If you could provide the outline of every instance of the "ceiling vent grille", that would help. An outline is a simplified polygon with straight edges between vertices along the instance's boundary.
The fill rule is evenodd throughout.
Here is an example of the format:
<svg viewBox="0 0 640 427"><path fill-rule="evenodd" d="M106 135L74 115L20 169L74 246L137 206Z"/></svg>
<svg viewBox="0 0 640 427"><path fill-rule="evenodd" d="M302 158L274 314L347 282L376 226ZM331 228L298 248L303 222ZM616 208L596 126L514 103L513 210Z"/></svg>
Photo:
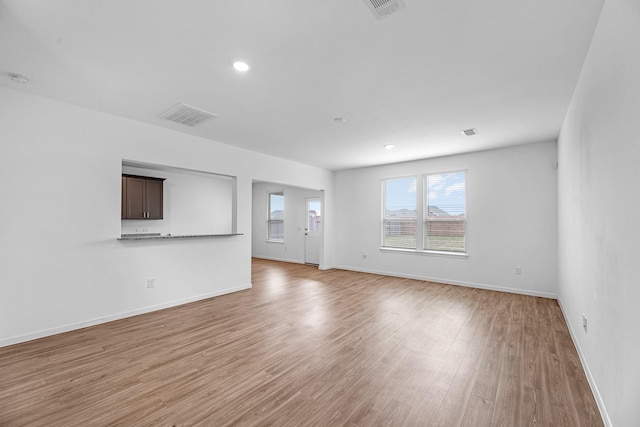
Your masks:
<svg viewBox="0 0 640 427"><path fill-rule="evenodd" d="M469 129L461 131L465 136L474 136L478 134L478 131L474 128L470 129Z"/></svg>
<svg viewBox="0 0 640 427"><path fill-rule="evenodd" d="M205 121L218 117L218 116L198 108L186 104L180 103L160 115L161 118L188 126L193 127Z"/></svg>
<svg viewBox="0 0 640 427"><path fill-rule="evenodd" d="M375 16L380 19L389 15L404 7L405 5L404 0L364 0Z"/></svg>

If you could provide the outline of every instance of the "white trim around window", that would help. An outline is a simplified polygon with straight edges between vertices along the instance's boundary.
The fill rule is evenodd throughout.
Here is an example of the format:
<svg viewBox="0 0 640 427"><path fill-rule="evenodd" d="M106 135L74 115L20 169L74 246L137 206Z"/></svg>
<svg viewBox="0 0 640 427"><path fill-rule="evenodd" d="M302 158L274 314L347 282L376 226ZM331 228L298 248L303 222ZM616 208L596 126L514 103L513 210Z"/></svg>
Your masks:
<svg viewBox="0 0 640 427"><path fill-rule="evenodd" d="M467 257L467 212L466 192L467 170L455 171L381 179L382 208L381 217L381 250L402 253L412 253L461 257Z"/></svg>
<svg viewBox="0 0 640 427"><path fill-rule="evenodd" d="M284 242L284 217L285 213L284 200L284 191L277 191L273 192L269 192L267 198L268 196L267 225L267 242L275 242L279 243Z"/></svg>

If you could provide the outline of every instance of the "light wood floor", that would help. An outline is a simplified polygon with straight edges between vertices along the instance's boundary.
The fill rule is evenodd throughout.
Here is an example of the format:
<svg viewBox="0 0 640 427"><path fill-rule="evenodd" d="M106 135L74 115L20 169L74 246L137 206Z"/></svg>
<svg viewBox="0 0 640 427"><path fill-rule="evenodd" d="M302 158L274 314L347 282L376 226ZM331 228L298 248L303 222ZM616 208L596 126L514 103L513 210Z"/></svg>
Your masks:
<svg viewBox="0 0 640 427"><path fill-rule="evenodd" d="M309 266L253 260L253 289L0 349L0 426L155 426L220 425L417 426L602 426L602 421L556 301L539 298L336 270L323 272Z"/></svg>

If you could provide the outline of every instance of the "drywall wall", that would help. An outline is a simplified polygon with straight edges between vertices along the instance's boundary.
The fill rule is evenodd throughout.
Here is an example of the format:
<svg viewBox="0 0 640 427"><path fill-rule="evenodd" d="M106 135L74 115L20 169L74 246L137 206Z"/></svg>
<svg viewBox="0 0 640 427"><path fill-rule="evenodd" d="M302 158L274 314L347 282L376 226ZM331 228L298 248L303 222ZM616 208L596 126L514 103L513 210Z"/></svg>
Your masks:
<svg viewBox="0 0 640 427"><path fill-rule="evenodd" d="M640 179L640 141L631 126L640 116L640 4L637 0L606 0L601 16L559 139L559 299L607 424L617 426L637 426L640 419L640 335L637 328L640 323L640 269L638 246L640 231L636 225L640 212L640 200L638 186ZM587 331L582 328L582 314L588 316Z"/></svg>
<svg viewBox="0 0 640 427"><path fill-rule="evenodd" d="M336 228L336 264L342 268L432 280L440 282L511 291L554 298L556 291L557 267L556 168L556 142L548 142L462 155L360 169L336 172L335 178ZM421 254L381 250L381 180L386 178L454 171L466 169L467 221L467 257ZM515 267L521 267L522 275L515 275Z"/></svg>
<svg viewBox="0 0 640 427"><path fill-rule="evenodd" d="M223 176L210 173L202 173L178 169L164 170L161 165L152 165L146 168L123 166L122 173L127 174L160 178L164 178L163 187L163 197L164 207L162 220L121 220L122 234L141 233L154 233L178 235L209 234L229 234L233 232L233 208L234 190L236 183L232 177Z"/></svg>
<svg viewBox="0 0 640 427"><path fill-rule="evenodd" d="M252 256L260 258L299 263L305 263L305 230L307 217L306 208L306 197L323 197L323 192L315 190L306 189L279 184L257 182L253 184L252 225ZM285 201L284 231L285 237L283 242L267 242L267 226L268 196L269 192L277 192L283 190Z"/></svg>
<svg viewBox="0 0 640 427"><path fill-rule="evenodd" d="M0 271L0 345L5 345L155 309L250 287L252 183L255 179L321 189L331 196L333 177L332 172L218 143L166 129L132 121L6 88L0 88L0 128L3 134L0 149L1 208L0 213L0 253L3 267ZM118 241L120 235L121 173L123 160L237 176L237 231L244 236L190 240ZM331 263L331 239L325 239L325 261ZM147 288L147 278L155 278L155 289ZM331 212L333 199L325 197L326 207Z"/></svg>

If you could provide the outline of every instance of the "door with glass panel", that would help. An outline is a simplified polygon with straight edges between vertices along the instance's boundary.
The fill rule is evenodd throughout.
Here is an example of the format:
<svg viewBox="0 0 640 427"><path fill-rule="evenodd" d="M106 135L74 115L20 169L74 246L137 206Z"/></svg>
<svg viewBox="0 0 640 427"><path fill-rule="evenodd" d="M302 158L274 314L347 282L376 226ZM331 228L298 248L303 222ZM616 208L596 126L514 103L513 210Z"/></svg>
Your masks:
<svg viewBox="0 0 640 427"><path fill-rule="evenodd" d="M306 198L306 216L307 214L305 230L305 263L318 265L322 238L322 206L320 198L314 198Z"/></svg>

